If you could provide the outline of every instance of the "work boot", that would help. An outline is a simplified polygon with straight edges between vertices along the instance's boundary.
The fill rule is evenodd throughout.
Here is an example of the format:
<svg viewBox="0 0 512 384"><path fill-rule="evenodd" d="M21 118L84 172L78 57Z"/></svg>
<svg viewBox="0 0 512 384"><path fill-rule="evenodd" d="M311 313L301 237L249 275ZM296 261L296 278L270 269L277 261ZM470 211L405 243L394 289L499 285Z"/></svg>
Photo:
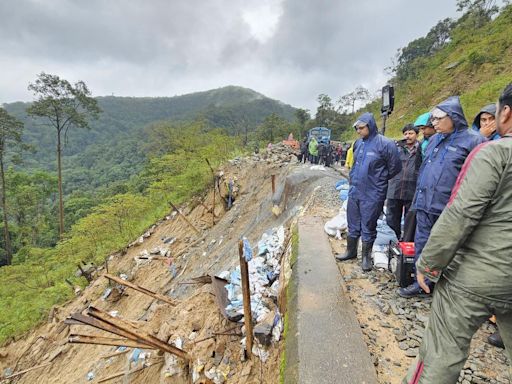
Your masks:
<svg viewBox="0 0 512 384"><path fill-rule="evenodd" d="M488 343L499 348L505 348L502 338L498 330L488 337Z"/></svg>
<svg viewBox="0 0 512 384"><path fill-rule="evenodd" d="M343 254L339 254L335 257L337 261L344 261L357 258L357 249L358 245L359 237L355 238L348 236L347 239L347 248L345 253Z"/></svg>
<svg viewBox="0 0 512 384"><path fill-rule="evenodd" d="M419 297L425 297L429 295L421 288L417 282L415 282L404 288L399 288L398 290L398 294L402 297L406 298ZM434 287L431 287L431 293L433 288Z"/></svg>
<svg viewBox="0 0 512 384"><path fill-rule="evenodd" d="M372 270L373 268L373 261L372 254L373 242L363 242L362 245L362 269L364 272L368 272Z"/></svg>

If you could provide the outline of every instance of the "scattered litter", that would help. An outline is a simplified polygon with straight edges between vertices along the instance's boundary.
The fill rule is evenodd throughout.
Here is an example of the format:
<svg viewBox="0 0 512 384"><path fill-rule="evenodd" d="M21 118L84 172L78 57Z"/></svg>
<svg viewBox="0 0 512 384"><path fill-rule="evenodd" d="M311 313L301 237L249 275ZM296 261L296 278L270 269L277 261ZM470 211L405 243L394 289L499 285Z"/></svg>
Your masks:
<svg viewBox="0 0 512 384"><path fill-rule="evenodd" d="M101 300L106 300L110 295L112 291L112 288L108 287L107 288L104 292L101 298L103 299Z"/></svg>
<svg viewBox="0 0 512 384"><path fill-rule="evenodd" d="M136 364L138 363L141 353L141 349L137 348L135 348L132 352L132 353L129 358L130 363L133 362Z"/></svg>
<svg viewBox="0 0 512 384"><path fill-rule="evenodd" d="M4 377L7 377L12 375L13 373L13 372L12 368L8 367L4 369Z"/></svg>
<svg viewBox="0 0 512 384"><path fill-rule="evenodd" d="M176 238L174 237L169 237L165 238L162 238L163 243L165 244L172 245L176 240Z"/></svg>
<svg viewBox="0 0 512 384"><path fill-rule="evenodd" d="M314 165L310 166L311 171L312 170L316 170L325 171L325 170L324 166L320 165Z"/></svg>
<svg viewBox="0 0 512 384"><path fill-rule="evenodd" d="M87 381L91 381L94 380L95 376L94 372L93 371L89 371L91 372L88 372L86 377Z"/></svg>
<svg viewBox="0 0 512 384"><path fill-rule="evenodd" d="M119 311L115 310L113 310L108 313L113 317L118 317L119 313Z"/></svg>
<svg viewBox="0 0 512 384"><path fill-rule="evenodd" d="M274 340L279 340L282 331L281 316L272 299L277 297L279 289L280 260L283 250L285 238L284 226L280 226L264 233L258 243L256 255L247 239L243 238L243 250L245 259L248 260L248 265L251 299L252 316L256 323L255 332L267 346ZM218 275L230 282L224 286L227 293L228 304L224 309L230 321L243 321L244 314L240 267L238 266L230 272L225 270ZM268 358L268 352L260 352L256 355L262 356L262 360Z"/></svg>

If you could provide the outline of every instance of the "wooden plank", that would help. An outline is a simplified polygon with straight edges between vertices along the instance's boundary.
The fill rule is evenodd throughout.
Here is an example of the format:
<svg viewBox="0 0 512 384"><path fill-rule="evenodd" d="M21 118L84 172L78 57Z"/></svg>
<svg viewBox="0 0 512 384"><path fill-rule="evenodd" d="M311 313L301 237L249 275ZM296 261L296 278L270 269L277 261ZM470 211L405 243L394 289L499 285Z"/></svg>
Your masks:
<svg viewBox="0 0 512 384"><path fill-rule="evenodd" d="M246 350L248 358L251 359L252 355L253 335L253 331L252 320L250 290L248 267L247 261L245 259L243 253L243 240L239 240L239 255L240 261L241 279L243 295L244 315L244 322L246 334Z"/></svg>
<svg viewBox="0 0 512 384"><path fill-rule="evenodd" d="M154 298L167 303L175 307L176 302L170 298L164 295L157 293L145 288L130 282L122 279L116 276L108 274L104 274L103 277L104 277L119 284L135 290Z"/></svg>
<svg viewBox="0 0 512 384"><path fill-rule="evenodd" d="M186 223L199 235L202 233L185 217L181 212L173 203L169 201L169 203L174 210L177 211L178 215L185 220Z"/></svg>
<svg viewBox="0 0 512 384"><path fill-rule="evenodd" d="M99 380L98 383L102 383L116 378L125 375L129 375L140 371L150 367L155 366L164 362L164 360L162 360L152 364L135 369L131 371L122 371L107 377Z"/></svg>
<svg viewBox="0 0 512 384"><path fill-rule="evenodd" d="M115 338L107 337L96 335L91 335L71 334L68 339L68 343L87 344L91 344L113 346L123 346L132 348L151 349L155 349L154 347L146 344L142 344L129 339L123 338Z"/></svg>
<svg viewBox="0 0 512 384"><path fill-rule="evenodd" d="M157 338L138 329L128 322L118 318L116 318L96 308L91 306L88 311L89 315L97 319L107 323L127 333L140 340L144 343L155 346L158 349L173 354L186 360L190 360L188 353L181 349L171 345Z"/></svg>
<svg viewBox="0 0 512 384"><path fill-rule="evenodd" d="M2 382L10 380L14 378L22 375L31 371L42 368L48 366L52 364L52 362L48 362L48 363L43 364L26 369L18 372L14 373L11 375L1 378L0 377L0 382Z"/></svg>
<svg viewBox="0 0 512 384"><path fill-rule="evenodd" d="M102 359L107 359L121 355L125 354L133 350L130 349L128 348L122 351L116 351L109 354L106 354L99 357Z"/></svg>

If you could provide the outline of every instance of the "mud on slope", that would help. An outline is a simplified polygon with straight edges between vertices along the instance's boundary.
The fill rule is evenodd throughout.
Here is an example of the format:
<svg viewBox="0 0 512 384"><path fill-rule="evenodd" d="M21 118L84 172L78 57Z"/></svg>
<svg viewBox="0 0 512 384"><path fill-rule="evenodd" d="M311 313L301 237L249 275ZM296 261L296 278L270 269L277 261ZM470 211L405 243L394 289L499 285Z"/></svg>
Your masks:
<svg viewBox="0 0 512 384"><path fill-rule="evenodd" d="M226 211L225 204L218 199L215 206L216 224L212 226L211 208L212 190L200 201L181 208L189 220L201 232L198 236L185 221L177 215L171 215L154 226L144 241L110 257L109 274L126 274L133 283L176 299L179 304L173 307L136 291L127 289L118 301L100 299L108 286L107 279L99 277L86 288L81 295L66 305L54 309L47 324L42 325L30 334L0 350L0 369L16 372L45 363L49 365L27 373L10 381L21 383L97 383L100 379L128 369L131 352L109 357L117 348L105 346L67 344L69 333L76 333L100 335L101 331L79 325L64 325L63 320L72 313L81 312L91 305L108 312L116 310L120 317L135 322L138 327L170 343L182 340L184 349L194 357L194 366L202 371L196 383L212 383L203 373L213 369L224 374L226 383L274 383L278 381L281 342L269 348L269 358L264 364L257 358L247 361L243 359L240 337L224 335L213 336L212 332L224 332L236 326L220 315L211 285L184 284L194 277L213 274L232 269L238 265L238 239L245 235L254 246L265 230L282 225L288 229L291 222L306 204L318 184L331 184L338 176L333 170L311 170L309 166L297 164L295 157L278 148L275 154L236 159L222 169L225 180L235 178L240 190L231 210ZM146 359L152 366L127 377L117 377L108 383L171 383L187 382L187 367L174 364L171 355L160 356L153 350ZM174 260L172 269L160 259L141 263L133 260L142 253L160 247L168 247ZM270 174L276 174L277 192L272 196ZM273 205L279 206L281 214L277 217L272 214ZM182 372L169 377L169 369ZM171 245L163 243L171 238L177 239ZM240 332L239 326L232 332Z"/></svg>

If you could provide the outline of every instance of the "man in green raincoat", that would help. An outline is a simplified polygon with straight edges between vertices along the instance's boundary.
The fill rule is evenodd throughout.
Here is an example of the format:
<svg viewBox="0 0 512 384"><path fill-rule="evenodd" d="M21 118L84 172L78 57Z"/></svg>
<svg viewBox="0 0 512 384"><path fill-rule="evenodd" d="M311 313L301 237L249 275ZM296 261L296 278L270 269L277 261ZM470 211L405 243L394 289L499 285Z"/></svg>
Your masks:
<svg viewBox="0 0 512 384"><path fill-rule="evenodd" d="M311 156L311 161L313 164L317 164L318 162L318 143L315 137L313 136L310 141L309 144L308 148L310 156Z"/></svg>
<svg viewBox="0 0 512 384"><path fill-rule="evenodd" d="M510 236L512 227L512 82L505 89L499 99L496 118L498 134L503 138L481 144L472 151L466 160L453 189L450 200L433 228L427 243L417 263L417 281L425 291L430 292L425 277L436 283L430 316L417 361L403 382L409 384L447 384L456 383L468 356L471 339L482 323L494 313L510 361L512 358L512 240Z"/></svg>

